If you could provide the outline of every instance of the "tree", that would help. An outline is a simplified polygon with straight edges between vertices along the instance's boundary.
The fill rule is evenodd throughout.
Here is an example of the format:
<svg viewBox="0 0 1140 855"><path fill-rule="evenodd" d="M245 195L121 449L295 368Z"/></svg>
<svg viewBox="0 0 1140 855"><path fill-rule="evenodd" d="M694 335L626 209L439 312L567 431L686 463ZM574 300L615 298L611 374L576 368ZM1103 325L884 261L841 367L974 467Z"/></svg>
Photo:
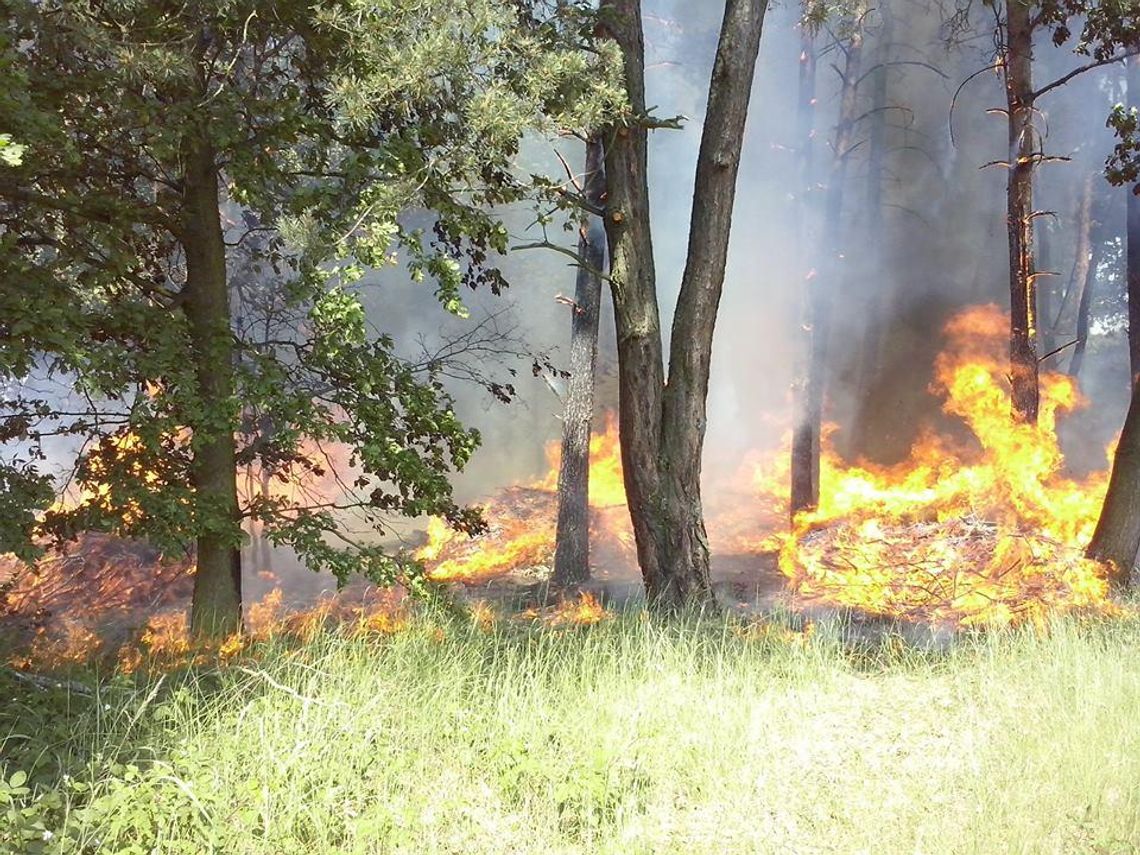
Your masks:
<svg viewBox="0 0 1140 855"><path fill-rule="evenodd" d="M712 342L725 271L737 175L766 2L762 0L727 0L716 54L697 168L687 258L673 323L666 383L653 254L647 169L649 128L663 124L649 116L645 103L644 42L640 0L602 0L604 34L620 47L632 117L612 127L606 137L606 226L619 353L620 423L624 476L640 566L650 604L666 610L714 603L709 573L709 552L701 502L700 478Z"/></svg>
<svg viewBox="0 0 1140 855"><path fill-rule="evenodd" d="M794 384L795 410L792 444L790 509L793 515L817 505L819 500L819 473L823 406L832 320L834 294L843 272L843 200L850 156L855 146L854 133L857 120L857 87L862 76L863 30L866 6L858 0L845 24L846 36L837 42L845 58L843 70L838 70L841 80L840 103L833 144L834 157L827 185L822 239L825 256L820 274L809 278L804 289L805 310L801 366Z"/></svg>
<svg viewBox="0 0 1140 855"><path fill-rule="evenodd" d="M0 173L3 378L61 377L64 400L8 400L4 438L34 449L52 433L82 442L75 475L89 496L75 507L50 512L39 529L60 538L89 527L149 538L171 550L193 539L198 550L191 628L202 635L227 634L240 626L240 542L243 517L262 524L272 542L292 546L312 568L414 582L414 564L350 536L341 515L356 509L380 532L387 514L436 514L465 530L479 529L479 515L454 503L447 474L466 462L480 438L460 425L434 366L419 369L395 356L393 341L372 331L353 286L368 268L390 265L400 249L414 278L433 278L443 307L462 315L461 287L506 285L491 259L506 248L506 230L489 209L527 192L511 172L511 159L526 129L598 125L622 96L605 55L580 49L591 30L585 6L500 1L324 4L243 2L45 4L7 1L0 43L0 125L37 152L34 162ZM238 252L254 252L253 264L280 277L283 302L273 340L244 341L230 316L229 268ZM327 497L316 505L262 497L239 502L236 468L256 465L284 479L321 471L321 446L346 448L345 498ZM433 212L432 238L402 226L399 213L413 205ZM243 413L273 428L235 438Z"/></svg>
<svg viewBox="0 0 1140 855"><path fill-rule="evenodd" d="M558 484L558 514L556 528L556 545L552 581L559 586L577 585L589 579L589 451L593 406L601 295L602 270L605 259L605 232L597 213L601 212L605 203L604 151L601 139L594 135L587 142L584 174L579 191L584 205L579 232L576 286L572 306L572 329L568 380L563 417L563 433Z"/></svg>

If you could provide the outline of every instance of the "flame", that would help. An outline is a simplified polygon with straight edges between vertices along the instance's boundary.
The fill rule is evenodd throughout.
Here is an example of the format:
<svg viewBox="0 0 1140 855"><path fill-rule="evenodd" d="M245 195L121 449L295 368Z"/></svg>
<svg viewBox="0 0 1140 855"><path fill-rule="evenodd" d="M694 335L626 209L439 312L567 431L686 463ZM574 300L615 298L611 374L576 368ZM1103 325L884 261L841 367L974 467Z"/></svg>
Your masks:
<svg viewBox="0 0 1140 855"><path fill-rule="evenodd" d="M537 620L549 627L579 626L592 625L612 617L611 613L603 607L594 594L590 592L582 592L578 599L567 599L545 609L534 608L526 611L520 616L527 619Z"/></svg>
<svg viewBox="0 0 1140 855"><path fill-rule="evenodd" d="M1041 412L1037 425L1013 423L1003 352L1009 321L995 305L965 309L946 323L947 347L936 361L932 391L944 396L943 411L965 423L975 442L958 445L930 432L922 434L905 463L889 467L844 464L832 450L826 432L821 463L819 508L796 517L793 534L784 538L779 566L801 595L818 597L878 613L921 616L970 624L1007 624L1026 620L1038 623L1051 611L1105 606L1108 594L1102 567L1082 557L1081 550L1093 531L1107 485L1106 471L1078 481L1063 475L1064 460L1056 435L1056 418L1084 404L1072 379L1052 373L1041 376Z"/></svg>
<svg viewBox="0 0 1140 855"><path fill-rule="evenodd" d="M551 442L545 447L548 469L545 475L531 484L505 490L484 505L484 513L491 527L488 534L472 539L450 529L442 519L429 519L426 544L414 555L429 566L429 577L437 581L488 579L511 572L546 567L552 563L555 545L556 496L561 453L560 442ZM631 553L633 546L626 505L617 421L613 414L606 415L604 432L594 434L590 439L589 505L593 509L592 534L599 535L609 532L617 553Z"/></svg>

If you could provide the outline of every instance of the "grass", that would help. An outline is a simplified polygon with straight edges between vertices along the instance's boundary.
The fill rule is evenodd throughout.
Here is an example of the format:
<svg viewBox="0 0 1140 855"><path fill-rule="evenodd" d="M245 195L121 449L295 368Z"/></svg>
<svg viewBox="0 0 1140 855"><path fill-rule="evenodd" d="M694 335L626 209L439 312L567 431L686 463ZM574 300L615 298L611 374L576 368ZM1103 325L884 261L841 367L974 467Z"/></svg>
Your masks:
<svg viewBox="0 0 1140 855"><path fill-rule="evenodd" d="M1057 623L1048 634L1008 633L977 638L943 653L921 653L893 644L851 652L825 626L807 637L784 631L741 634L734 624L709 620L662 626L633 613L595 626L558 631L502 625L491 631L422 617L401 633L374 639L327 634L309 642L269 641L227 667L145 676L104 675L93 698L0 682L0 849L31 852L298 853L1126 853L1140 851L1140 622Z"/></svg>

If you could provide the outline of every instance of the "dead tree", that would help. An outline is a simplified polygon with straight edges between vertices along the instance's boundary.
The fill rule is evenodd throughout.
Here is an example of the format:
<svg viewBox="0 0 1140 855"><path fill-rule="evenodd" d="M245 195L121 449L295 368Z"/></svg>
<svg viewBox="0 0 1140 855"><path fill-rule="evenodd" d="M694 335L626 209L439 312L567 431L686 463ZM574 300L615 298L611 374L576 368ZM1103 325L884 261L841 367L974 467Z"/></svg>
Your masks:
<svg viewBox="0 0 1140 855"><path fill-rule="evenodd" d="M712 340L724 280L737 176L767 0L727 0L716 54L697 166L687 258L672 328L668 378L666 383L653 257L647 167L648 129L656 122L646 113L644 41L640 0L603 0L604 32L617 43L623 57L625 81L633 116L612 130L606 142L607 211L606 224L619 355L620 425L625 484L642 575L650 605L666 611L715 605L709 572L709 551L703 516L700 482Z"/></svg>
<svg viewBox="0 0 1140 855"><path fill-rule="evenodd" d="M605 255L605 232L600 218L589 210L600 210L605 197L604 156L602 141L594 136L586 144L585 174L580 191L588 208L583 213L579 230L578 252L579 258L572 312L569 377L564 404L562 445L558 487L558 511L555 555L552 582L560 586L577 585L589 579L589 446L593 408L601 291L601 278Z"/></svg>

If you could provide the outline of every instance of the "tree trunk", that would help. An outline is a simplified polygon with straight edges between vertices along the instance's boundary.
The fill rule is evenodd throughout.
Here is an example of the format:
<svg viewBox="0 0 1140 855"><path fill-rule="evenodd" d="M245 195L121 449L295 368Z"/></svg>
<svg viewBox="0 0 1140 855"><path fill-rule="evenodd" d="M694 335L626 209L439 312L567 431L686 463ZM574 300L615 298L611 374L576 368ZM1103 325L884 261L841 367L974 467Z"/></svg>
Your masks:
<svg viewBox="0 0 1140 855"><path fill-rule="evenodd" d="M1104 504L1097 526L1086 552L1089 558L1110 562L1113 568L1113 581L1123 585L1129 582L1137 552L1140 547L1140 390L1140 385L1134 384L1130 406L1115 453L1109 485Z"/></svg>
<svg viewBox="0 0 1140 855"><path fill-rule="evenodd" d="M650 232L644 125L618 128L607 150L608 209L606 218L619 349L622 448L625 479L647 598L653 607L667 611L714 605L700 491L700 472L706 421L706 403L713 331L723 284L738 167L766 3L762 0L727 0L712 76L696 176L687 260L672 328L669 380L665 385ZM635 113L644 116L644 48L638 0L604 0L603 9L612 10L610 32L623 51L627 86Z"/></svg>
<svg viewBox="0 0 1140 855"><path fill-rule="evenodd" d="M569 379L564 409L562 447L558 486L559 502L556 535L556 546L552 583L561 586L577 585L589 579L589 445L593 407L601 293L601 270L604 263L605 245L604 229L597 216L587 212L583 215L579 233L578 251L580 263L577 273L571 332ZM599 209L604 204L605 184L603 169L603 147L600 138L594 137L587 142L583 193L588 204Z"/></svg>
<svg viewBox="0 0 1140 855"><path fill-rule="evenodd" d="M213 148L203 136L193 131L185 146L183 186L185 219L180 237L186 256L187 275L183 304L189 327L198 385L198 411L191 419L194 451L192 473L198 519L197 560L191 609L191 631L195 636L221 637L241 630L241 579L240 536L234 439L233 388L233 359L225 249L219 210L218 175Z"/></svg>
<svg viewBox="0 0 1140 855"><path fill-rule="evenodd" d="M1082 269L1083 277L1079 285L1080 291L1075 326L1075 344L1068 371L1069 377L1078 377L1084 361L1090 329L1091 306L1097 280L1096 272L1099 266L1102 242L1097 223L1090 212L1089 256Z"/></svg>
<svg viewBox="0 0 1140 855"><path fill-rule="evenodd" d="M805 332L797 349L792 385L793 413L806 413L811 357L811 329L814 301L815 273L810 260L813 254L808 237L808 201L814 177L813 167L814 120L816 97L816 59L814 39L810 26L801 20L801 46L797 114L797 132L801 190L792 211L796 219L796 236L804 277L800 290L799 325ZM800 510L811 507L816 503L818 495L817 472L817 437L812 433L810 421L804 420L794 425L791 464L790 504L792 516Z"/></svg>
<svg viewBox="0 0 1140 855"><path fill-rule="evenodd" d="M868 441L871 434L870 426L877 403L872 394L875 380L884 363L886 340L886 308L890 303L891 278L885 268L884 187L887 180L886 162L888 138L889 72L893 46L894 20L888 3L881 3L878 11L883 21L877 32L876 66L873 70L868 147L868 181L861 272L870 284L871 290L865 312L863 337L857 348L857 366L854 374L855 388L855 402L846 454L850 457L863 456L875 450Z"/></svg>
<svg viewBox="0 0 1140 855"><path fill-rule="evenodd" d="M1009 139L1009 163L1007 193L1007 217L1011 314L1010 345L1012 415L1019 422L1036 423L1039 401L1035 279L1033 266L1033 171L1037 155L1033 127L1032 48L1033 27L1030 4L1025 0L1007 0L1005 70Z"/></svg>
<svg viewBox="0 0 1140 855"><path fill-rule="evenodd" d="M1077 241L1070 281L1057 312L1053 327L1057 330L1063 329L1066 317L1066 310L1075 297L1076 305L1074 326L1076 343L1069 365L1069 376L1077 376L1083 356L1088 332L1089 311L1091 303L1092 265L1092 204L1094 175L1090 174L1085 181L1076 222Z"/></svg>
<svg viewBox="0 0 1140 855"><path fill-rule="evenodd" d="M857 105L857 83L860 76L863 40L862 23L866 7L861 2L856 5L852 19L853 28L847 44L838 120L835 133L833 166L828 184L823 233L825 260L820 276L812 280L807 290L809 318L804 328L810 354L806 381L793 432L791 512L793 516L818 504L823 401L826 381L835 289L843 274L842 215L847 168L852 147Z"/></svg>
<svg viewBox="0 0 1140 855"><path fill-rule="evenodd" d="M1134 387L1140 377L1140 198L1133 188L1129 188L1127 198L1126 221L1126 267L1129 322L1129 349L1132 380ZM1134 110L1140 110L1140 56L1127 59L1127 91L1129 107Z"/></svg>

